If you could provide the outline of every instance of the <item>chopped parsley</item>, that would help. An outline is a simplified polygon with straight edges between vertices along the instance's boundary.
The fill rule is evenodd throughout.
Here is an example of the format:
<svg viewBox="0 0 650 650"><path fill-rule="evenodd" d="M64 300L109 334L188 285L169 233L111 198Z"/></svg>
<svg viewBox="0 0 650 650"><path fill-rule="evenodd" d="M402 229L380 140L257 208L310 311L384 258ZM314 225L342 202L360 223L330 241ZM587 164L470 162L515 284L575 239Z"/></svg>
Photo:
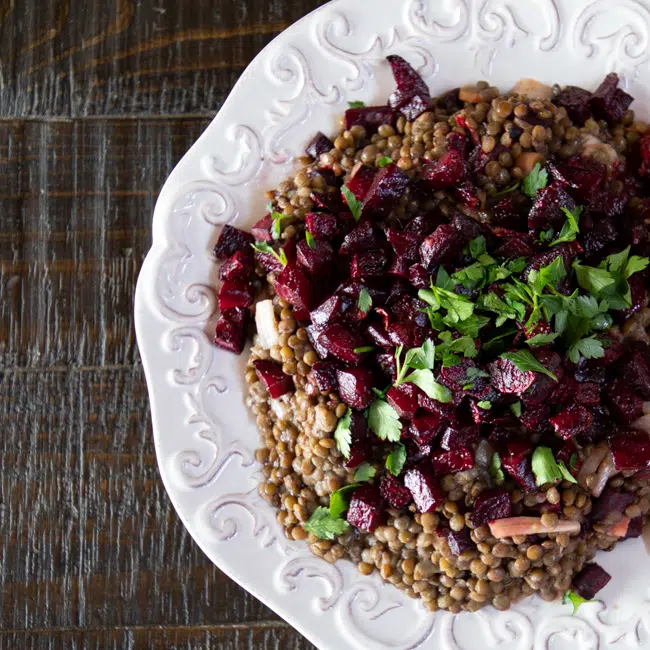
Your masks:
<svg viewBox="0 0 650 650"><path fill-rule="evenodd" d="M354 348L354 350L353 350L355 354L361 354L369 352L375 350L375 346L370 345L368 346L363 346L358 348Z"/></svg>
<svg viewBox="0 0 650 650"><path fill-rule="evenodd" d="M346 532L350 527L347 521L331 514L329 509L321 506L319 506L310 517L308 521L303 526L306 531L321 539L332 541L338 536Z"/></svg>
<svg viewBox="0 0 650 650"><path fill-rule="evenodd" d="M403 443L398 443L388 455L386 459L386 468L392 475L397 476L400 474L404 466L406 459L406 449Z"/></svg>
<svg viewBox="0 0 650 650"><path fill-rule="evenodd" d="M505 476L503 471L500 457L498 453L494 453L490 459L488 470L490 475L497 485L502 485L505 480Z"/></svg>
<svg viewBox="0 0 650 650"><path fill-rule="evenodd" d="M577 593L569 589L564 595L563 600L563 604L572 604L573 608L572 616L576 614L580 606L585 603L593 602L594 601L587 600L582 597Z"/></svg>
<svg viewBox="0 0 650 650"><path fill-rule="evenodd" d="M316 243L314 238L310 231L308 230L305 231L305 236L308 247L313 249L316 247Z"/></svg>
<svg viewBox="0 0 650 650"><path fill-rule="evenodd" d="M558 382L556 375L543 366L528 350L521 350L514 352L502 353L501 358L508 360L515 364L520 371L531 371L543 373L555 381Z"/></svg>
<svg viewBox="0 0 650 650"><path fill-rule="evenodd" d="M537 162L530 173L524 178L522 187L523 193L532 198L535 198L539 189L542 189L547 186L548 180L548 173L546 169L542 169L540 163Z"/></svg>
<svg viewBox="0 0 650 650"><path fill-rule="evenodd" d="M486 400L482 400L477 402L477 406L482 409L485 410L490 410L492 407L492 403Z"/></svg>
<svg viewBox="0 0 650 650"><path fill-rule="evenodd" d="M393 163L393 159L387 156L382 156L378 162L378 167L382 168L392 163Z"/></svg>
<svg viewBox="0 0 650 650"><path fill-rule="evenodd" d="M562 209L567 218L557 239L550 243L550 246L554 246L560 243L576 241L575 240L579 231L579 226L578 221L583 209L580 205L573 212L564 206Z"/></svg>
<svg viewBox="0 0 650 650"><path fill-rule="evenodd" d="M343 487L333 493L330 497L330 502L329 506L330 514L334 517L339 517L348 509L350 497L359 484L352 484Z"/></svg>
<svg viewBox="0 0 650 650"><path fill-rule="evenodd" d="M350 459L351 441L351 416L352 412L350 408L348 408L344 416L338 421L336 429L334 433L334 439L338 449L346 459Z"/></svg>
<svg viewBox="0 0 650 650"><path fill-rule="evenodd" d="M385 440L391 442L396 442L400 441L402 425L399 419L399 416L392 406L382 399L376 399L370 406L368 412L368 426L381 440Z"/></svg>
<svg viewBox="0 0 650 650"><path fill-rule="evenodd" d="M366 106L364 102L363 101L353 100L354 101L349 101L348 104L349 108L362 108Z"/></svg>
<svg viewBox="0 0 650 650"><path fill-rule="evenodd" d="M359 297L357 303L358 306L361 311L367 314L372 306L372 298L366 289L362 288L360 292Z"/></svg>
<svg viewBox="0 0 650 650"><path fill-rule="evenodd" d="M265 254L270 254L274 256L283 266L286 266L288 262L284 249L279 249L279 251L275 251L267 242L256 242L250 245L254 248L253 249L260 253Z"/></svg>
<svg viewBox="0 0 650 650"><path fill-rule="evenodd" d="M519 401L516 402L510 405L510 410L513 414L514 415L519 418L521 416L522 412L522 403Z"/></svg>
<svg viewBox="0 0 650 650"><path fill-rule="evenodd" d="M345 185L342 185L341 191L345 199L348 206L356 221L358 221L361 216L362 208L362 204L356 197L352 191Z"/></svg>
<svg viewBox="0 0 650 650"><path fill-rule="evenodd" d="M547 447L537 447L534 452L532 458L532 470L536 479L536 483L538 487L548 483L554 483L561 480L566 480L576 484L577 482L566 467L563 461L556 461L553 455L553 451Z"/></svg>
<svg viewBox="0 0 650 650"><path fill-rule="evenodd" d="M354 476L354 480L357 482L367 482L371 480L376 475L377 469L373 466L366 462L363 462L357 469Z"/></svg>

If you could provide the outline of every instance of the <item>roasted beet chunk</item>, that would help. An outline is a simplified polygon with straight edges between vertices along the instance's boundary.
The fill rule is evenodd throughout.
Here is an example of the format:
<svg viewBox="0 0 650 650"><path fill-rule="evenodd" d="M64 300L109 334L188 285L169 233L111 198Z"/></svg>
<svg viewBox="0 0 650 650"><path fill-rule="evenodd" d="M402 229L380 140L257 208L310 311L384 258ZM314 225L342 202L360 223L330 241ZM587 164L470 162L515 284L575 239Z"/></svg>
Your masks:
<svg viewBox="0 0 650 650"><path fill-rule="evenodd" d="M346 518L351 525L364 532L371 532L383 521L382 498L378 489L373 486L363 486L356 489L350 501L349 507Z"/></svg>
<svg viewBox="0 0 650 650"><path fill-rule="evenodd" d="M294 384L291 376L285 374L282 370L281 364L270 360L258 360L253 361L253 366L259 379L264 385L268 392L271 398L277 398L286 393L294 390Z"/></svg>
<svg viewBox="0 0 650 650"><path fill-rule="evenodd" d="M407 471L404 478L404 483L411 493L418 511L423 513L433 511L436 507L444 502L446 498L446 494L440 487L429 470L422 467L417 467Z"/></svg>
<svg viewBox="0 0 650 650"><path fill-rule="evenodd" d="M317 161L321 155L330 151L334 146L330 139L326 137L322 132L318 132L307 146L306 151L307 155Z"/></svg>
<svg viewBox="0 0 650 650"><path fill-rule="evenodd" d="M547 167L553 179L558 182L578 201L582 203L588 203L593 194L605 181L607 169L604 164L592 159L576 157L566 162L553 161L548 163Z"/></svg>
<svg viewBox="0 0 650 650"><path fill-rule="evenodd" d="M373 107L362 107L349 109L345 112L346 128L348 131L354 126L361 126L365 129L368 136L374 134L381 125L395 125L397 118L397 114L393 109L387 106L375 106Z"/></svg>
<svg viewBox="0 0 650 650"><path fill-rule="evenodd" d="M420 253L421 261L425 268L430 270L436 265L442 265L449 264L456 261L462 251L464 244L463 236L450 224L442 224L436 228L434 232L425 239L420 248Z"/></svg>
<svg viewBox="0 0 650 650"><path fill-rule="evenodd" d="M306 269L311 275L321 275L331 273L333 260L333 251L331 245L326 241L315 240L313 243L313 248L309 246L306 240L302 240L297 245L297 257L298 263Z"/></svg>
<svg viewBox="0 0 650 650"><path fill-rule="evenodd" d="M223 310L217 322L214 341L216 345L235 354L239 354L242 352L246 338L246 329L249 316L249 312L247 308L238 307L231 309Z"/></svg>
<svg viewBox="0 0 650 650"><path fill-rule="evenodd" d="M254 237L250 234L226 224L222 230L214 250L214 254L218 260L224 260L232 255L238 250L248 250L254 241Z"/></svg>
<svg viewBox="0 0 650 650"><path fill-rule="evenodd" d="M643 531L643 517L641 516L630 520L627 533L623 539L637 538L641 536Z"/></svg>
<svg viewBox="0 0 650 650"><path fill-rule="evenodd" d="M282 298L298 309L310 311L312 299L312 288L310 280L304 271L296 264L289 263L277 277L274 284L275 290L278 296Z"/></svg>
<svg viewBox="0 0 650 650"><path fill-rule="evenodd" d="M615 469L622 471L625 470L637 470L650 467L650 438L646 432L633 429L621 429L611 437L608 441Z"/></svg>
<svg viewBox="0 0 650 650"><path fill-rule="evenodd" d="M273 239L271 229L274 221L272 215L267 215L256 222L250 230L256 241L264 241L268 242Z"/></svg>
<svg viewBox="0 0 650 650"><path fill-rule="evenodd" d="M536 373L529 371L521 371L512 361L500 358L488 365L488 370L491 377L492 383L501 393L512 394L517 394L523 392L532 386L535 381Z"/></svg>
<svg viewBox="0 0 650 650"><path fill-rule="evenodd" d="M558 230L562 227L566 220L566 216L561 208L565 207L573 212L577 206L573 198L563 190L559 183L554 183L538 191L536 199L529 213L528 222L529 228L533 230L542 229L546 229L552 227Z"/></svg>
<svg viewBox="0 0 650 650"><path fill-rule="evenodd" d="M532 470L532 466L530 458L532 451L532 447L527 441L519 440L512 440L506 444L506 450L501 456L502 465L511 477L523 488L526 493L530 493L537 490L536 480Z"/></svg>
<svg viewBox="0 0 650 650"><path fill-rule="evenodd" d="M459 447L451 451L441 451L435 452L432 456L432 463L434 472L437 476L441 476L471 469L474 465L474 460L472 452L468 448Z"/></svg>
<svg viewBox="0 0 650 650"><path fill-rule="evenodd" d="M573 580L572 588L585 600L593 600L597 593L605 587L612 578L602 567L595 563L589 563L582 570Z"/></svg>
<svg viewBox="0 0 650 650"><path fill-rule="evenodd" d="M368 461L372 453L372 444L368 434L367 424L365 416L361 412L353 411L351 414L350 428L351 432L351 446L350 457L345 464L347 468L353 468L357 467L363 462Z"/></svg>
<svg viewBox="0 0 650 650"><path fill-rule="evenodd" d="M313 323L318 326L325 326L334 321L342 320L349 309L353 307L353 299L347 295L333 294L310 313L310 317Z"/></svg>
<svg viewBox="0 0 650 650"><path fill-rule="evenodd" d="M591 115L591 110L589 104L592 96L591 92L576 86L567 86L555 97L553 101L557 106L564 107L567 111L568 115L575 125L582 126Z"/></svg>
<svg viewBox="0 0 650 650"><path fill-rule="evenodd" d="M354 279L382 276L388 262L386 256L382 250L375 250L353 254L350 266L350 276Z"/></svg>
<svg viewBox="0 0 650 650"><path fill-rule="evenodd" d="M337 234L338 228L337 220L335 215L328 213L310 212L305 215L305 221L307 229L316 240L331 240Z"/></svg>
<svg viewBox="0 0 650 650"><path fill-rule="evenodd" d="M411 264L419 259L419 247L423 238L416 234L397 230L393 228L386 228L386 236L394 251L396 256L404 259Z"/></svg>
<svg viewBox="0 0 650 650"><path fill-rule="evenodd" d="M346 368L348 369L338 371L337 376L339 387L339 393L343 402L358 410L362 410L368 407L373 400L374 396L372 391L373 379L372 373L368 369L362 368Z"/></svg>
<svg viewBox="0 0 650 650"><path fill-rule="evenodd" d="M617 122L622 118L633 100L632 96L618 88L619 79L617 73L610 73L605 78L601 84L591 97L589 104L594 116L598 119L602 119L606 121L610 124Z"/></svg>
<svg viewBox="0 0 650 650"><path fill-rule="evenodd" d="M451 149L438 159L424 165L421 172L420 179L421 183L427 188L433 191L439 190L454 186L464 180L467 174L467 167L462 153Z"/></svg>
<svg viewBox="0 0 650 650"><path fill-rule="evenodd" d="M525 216L526 208L524 203L514 196L507 196L502 199L494 206L492 214L492 223L496 226L504 228L525 229Z"/></svg>
<svg viewBox="0 0 650 650"><path fill-rule="evenodd" d="M253 270L253 251L250 249L245 251L239 250L237 251L225 261L220 270L219 275L220 280L225 281L247 280L251 277Z"/></svg>
<svg viewBox="0 0 650 650"><path fill-rule="evenodd" d="M390 107L400 111L409 121L413 121L428 109L431 103L429 88L421 77L406 60L396 55L386 57L391 65L397 86L397 90L389 97L388 103Z"/></svg>
<svg viewBox="0 0 650 650"><path fill-rule="evenodd" d="M416 412L418 408L418 394L419 390L413 383L405 383L398 386L391 387L386 396L387 402L394 407L400 417L411 420L415 417Z"/></svg>
<svg viewBox="0 0 650 650"><path fill-rule="evenodd" d="M471 538L469 529L465 527L459 531L450 530L447 536L447 542L450 550L453 555L458 556L470 550L474 550L476 547Z"/></svg>
<svg viewBox="0 0 650 650"><path fill-rule="evenodd" d="M607 520L610 515L615 514L620 515L630 505L636 500L635 494L619 491L611 487L607 487L599 498L594 500L591 515L591 519L595 522L599 522Z"/></svg>
<svg viewBox="0 0 650 650"><path fill-rule="evenodd" d="M645 399L650 399L650 369L641 352L635 351L624 359L620 372L621 378L639 395Z"/></svg>
<svg viewBox="0 0 650 650"><path fill-rule="evenodd" d="M387 474L382 477L380 484L380 491L381 495L388 503L391 507L400 509L409 504L412 500L412 496L409 490L396 478L390 474Z"/></svg>
<svg viewBox="0 0 650 650"><path fill-rule="evenodd" d="M358 252L376 249L379 244L378 236L372 225L369 221L363 221L346 235L340 248L340 255L349 255Z"/></svg>
<svg viewBox="0 0 650 650"><path fill-rule="evenodd" d="M446 421L443 417L436 413L428 413L414 417L409 428L409 436L419 445L423 445L430 444L433 440L439 436L446 426Z"/></svg>
<svg viewBox="0 0 650 650"><path fill-rule="evenodd" d="M334 391L338 389L337 371L339 368L337 363L325 361L319 361L321 362L314 363L311 368L311 373L318 388L322 392Z"/></svg>
<svg viewBox="0 0 650 650"><path fill-rule="evenodd" d="M511 511L511 505L510 496L507 490L502 488L493 488L495 489L485 490L476 498L473 511L470 516L472 524L476 527L498 519L510 517Z"/></svg>
<svg viewBox="0 0 650 650"><path fill-rule="evenodd" d="M356 169L346 184L346 186L352 193L358 201L363 201L368 193L378 172L377 168L366 166L361 166ZM344 202L345 198L342 194Z"/></svg>
<svg viewBox="0 0 650 650"><path fill-rule="evenodd" d="M361 358L361 354L353 351L356 349L364 347L365 343L362 337L353 330L348 327L336 323L327 327L319 336L319 342L327 351L331 355L347 363L358 363Z"/></svg>
<svg viewBox="0 0 650 650"><path fill-rule="evenodd" d="M363 208L364 214L369 214L379 218L386 217L396 206L399 200L406 190L409 180L408 175L395 164L391 163L380 169L374 177L373 182L365 197Z"/></svg>
<svg viewBox="0 0 650 650"><path fill-rule="evenodd" d="M622 424L630 424L643 415L643 402L641 398L636 395L630 390L627 382L622 378L614 381L612 385L605 390L604 393L610 411Z"/></svg>
<svg viewBox="0 0 650 650"><path fill-rule="evenodd" d="M221 311L237 307L248 307L253 304L254 299L253 290L250 284L247 280L228 280L223 283L219 290L218 295L219 307Z"/></svg>
<svg viewBox="0 0 650 650"><path fill-rule="evenodd" d="M573 405L550 418L550 422L554 429L557 435L566 440L574 436L585 432L592 426L592 416L588 409L583 406Z"/></svg>
<svg viewBox="0 0 650 650"><path fill-rule="evenodd" d="M479 427L473 424L465 426L458 426L456 425L447 427L442 435L440 443L441 448L448 451L452 451L459 448L472 448L479 440Z"/></svg>

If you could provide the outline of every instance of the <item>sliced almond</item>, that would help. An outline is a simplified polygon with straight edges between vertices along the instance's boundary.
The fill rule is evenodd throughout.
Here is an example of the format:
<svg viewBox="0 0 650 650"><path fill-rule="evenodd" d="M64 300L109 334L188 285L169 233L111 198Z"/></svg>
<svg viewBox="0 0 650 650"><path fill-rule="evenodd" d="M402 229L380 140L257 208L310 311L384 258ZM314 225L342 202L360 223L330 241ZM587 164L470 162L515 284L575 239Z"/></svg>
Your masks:
<svg viewBox="0 0 650 650"><path fill-rule="evenodd" d="M576 533L580 532L580 523L576 521L560 520L553 526L544 525L540 517L513 517L496 520L489 523L489 527L492 535L497 538L511 537L515 536L535 534L558 533L564 532L569 533Z"/></svg>
<svg viewBox="0 0 650 650"><path fill-rule="evenodd" d="M516 82L510 92L514 94L521 95L534 100L550 100L553 96L553 91L552 87L537 80L530 78L523 78Z"/></svg>

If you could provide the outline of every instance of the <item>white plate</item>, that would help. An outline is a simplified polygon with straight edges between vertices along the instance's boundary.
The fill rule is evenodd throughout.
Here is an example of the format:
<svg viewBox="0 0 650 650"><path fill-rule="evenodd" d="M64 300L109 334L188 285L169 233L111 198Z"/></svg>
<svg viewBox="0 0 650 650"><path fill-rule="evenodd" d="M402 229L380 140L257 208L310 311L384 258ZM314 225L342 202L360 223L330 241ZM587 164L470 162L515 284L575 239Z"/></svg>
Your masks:
<svg viewBox="0 0 650 650"><path fill-rule="evenodd" d="M137 335L149 387L156 449L163 481L183 522L205 553L225 572L277 612L322 650L441 649L445 650L650 649L650 594L647 577L648 561L641 540L628 541L615 552L598 558L613 578L596 603L583 606L574 618L570 607L530 599L505 614L489 609L474 615L431 614L377 577L362 577L350 562L331 565L312 556L303 543L288 543L271 509L257 495L258 472L253 461L259 435L243 403L245 355L239 358L213 347L211 340L216 320L217 267L210 254L223 223L246 228L264 214L264 193L293 172L295 159L316 130L331 131L350 100L384 104L394 85L384 57L390 53L402 54L420 70L434 93L483 77L505 90L521 76L594 88L608 71L617 71L636 100L633 107L643 115L650 88L649 52L650 14L645 0L335 0L297 23L273 41L248 67L216 118L172 173L160 195L153 219L153 245L140 274L135 301Z"/></svg>

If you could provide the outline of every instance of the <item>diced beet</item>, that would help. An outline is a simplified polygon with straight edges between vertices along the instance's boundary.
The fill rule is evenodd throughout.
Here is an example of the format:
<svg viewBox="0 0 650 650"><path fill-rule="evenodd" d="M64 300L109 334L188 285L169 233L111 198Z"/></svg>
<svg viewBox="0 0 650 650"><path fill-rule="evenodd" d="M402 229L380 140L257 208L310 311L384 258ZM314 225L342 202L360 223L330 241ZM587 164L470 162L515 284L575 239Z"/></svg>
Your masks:
<svg viewBox="0 0 650 650"><path fill-rule="evenodd" d="M645 399L650 399L650 368L643 356L640 352L637 351L626 357L622 362L620 373L621 378L639 395Z"/></svg>
<svg viewBox="0 0 650 650"><path fill-rule="evenodd" d="M518 439L514 439L506 443L506 447L505 452L501 454L501 458L502 466L508 473L524 490L527 493L533 492L537 490L536 480L532 470L532 466L530 458L532 451L532 445L527 441Z"/></svg>
<svg viewBox="0 0 650 650"><path fill-rule="evenodd" d="M452 188L452 192L457 202L468 208L474 210L478 210L481 206L481 201L478 195L478 188L471 181L467 180L461 182Z"/></svg>
<svg viewBox="0 0 650 650"><path fill-rule="evenodd" d="M372 341L377 346L384 349L388 349L392 348L392 344L382 323L378 321L367 324L365 331L366 337Z"/></svg>
<svg viewBox="0 0 650 650"><path fill-rule="evenodd" d="M441 437L440 445L443 450L452 451L462 448L472 448L479 442L479 428L474 424L464 426L450 426L446 428Z"/></svg>
<svg viewBox="0 0 650 650"><path fill-rule="evenodd" d="M248 280L239 280L228 280L223 283L219 290L218 295L219 307L221 311L228 309L239 307L248 307L253 304L254 299L253 290Z"/></svg>
<svg viewBox="0 0 650 650"><path fill-rule="evenodd" d="M306 149L306 154L315 160L318 160L322 154L327 153L334 148L332 141L319 131L310 142Z"/></svg>
<svg viewBox="0 0 650 650"><path fill-rule="evenodd" d="M631 295L632 306L629 308L621 312L624 317L628 317L641 309L647 303L647 295L645 283L644 274L638 273L633 275L628 279Z"/></svg>
<svg viewBox="0 0 650 650"><path fill-rule="evenodd" d="M347 296L339 294L333 294L328 298L309 314L312 322L318 326L324 326L334 321L343 319L347 311L353 306L353 302L351 298Z"/></svg>
<svg viewBox="0 0 650 650"><path fill-rule="evenodd" d="M515 229L524 227L525 204L519 202L515 196L508 196L503 198L493 207L492 214L492 224L505 228L513 228Z"/></svg>
<svg viewBox="0 0 650 650"><path fill-rule="evenodd" d="M280 273L284 268L284 266L280 260L274 255L270 253L260 253L259 251L255 251L254 255L256 259L267 273Z"/></svg>
<svg viewBox="0 0 650 650"><path fill-rule="evenodd" d="M567 162L551 161L546 165L553 179L562 185L566 191L581 203L587 203L595 190L604 183L608 171L604 164L590 158L574 157Z"/></svg>
<svg viewBox="0 0 650 650"><path fill-rule="evenodd" d="M370 485L365 485L356 489L352 495L346 517L347 520L351 525L364 532L370 532L383 522L382 498L377 488Z"/></svg>
<svg viewBox="0 0 650 650"><path fill-rule="evenodd" d="M558 230L562 227L566 220L566 216L562 209L564 207L574 212L577 205L573 198L563 190L559 183L554 183L544 188L537 191L537 197L529 213L528 220L528 225L531 230L544 229L552 227Z"/></svg>
<svg viewBox="0 0 650 650"><path fill-rule="evenodd" d="M449 367L443 367L440 372L440 376L445 380L445 384L453 390L456 391L462 391L465 386L473 382L468 379L467 374L470 367L474 369L477 367L475 362L470 359L462 358L459 364Z"/></svg>
<svg viewBox="0 0 650 650"><path fill-rule="evenodd" d="M520 418L521 423L532 433L539 432L547 428L550 414L550 408L546 405L540 405L532 407L526 407Z"/></svg>
<svg viewBox="0 0 650 650"><path fill-rule="evenodd" d="M364 340L358 333L343 325L338 323L334 323L323 330L318 339L320 344L331 354L335 357L347 363L358 363L361 359L362 354L354 352L354 350L365 346Z"/></svg>
<svg viewBox="0 0 650 650"><path fill-rule="evenodd" d="M598 384L588 382L580 384L576 383L576 388L575 399L576 403L585 406L593 406L599 404L601 400L600 387Z"/></svg>
<svg viewBox="0 0 650 650"><path fill-rule="evenodd" d="M581 572L573 579L572 588L580 596L586 600L593 600L597 593L603 589L611 580L611 576L599 565L595 563L590 563L585 565Z"/></svg>
<svg viewBox="0 0 650 650"><path fill-rule="evenodd" d="M351 232L346 235L340 249L340 254L345 255L350 255L356 252L371 250L378 248L380 243L376 232L373 228L372 224L368 221L361 221Z"/></svg>
<svg viewBox="0 0 650 650"><path fill-rule="evenodd" d="M560 244L547 251L533 255L528 266L525 270L523 275L527 279L531 270L537 270L552 263L557 258L561 256L563 258L565 269L570 269L573 258L583 251L579 243L576 241L574 242Z"/></svg>
<svg viewBox="0 0 650 650"><path fill-rule="evenodd" d="M295 307L300 309L309 311L312 305L312 286L309 278L301 268L296 264L289 263L279 275L275 278L274 287L277 295L285 300Z"/></svg>
<svg viewBox="0 0 650 650"><path fill-rule="evenodd" d="M484 490L475 500L473 511L470 516L471 523L476 527L483 525L495 520L509 517L511 513L511 505L510 496L507 490L503 488L492 488L494 489Z"/></svg>
<svg viewBox="0 0 650 650"><path fill-rule="evenodd" d="M441 476L471 469L474 465L474 458L472 452L468 449L463 447L459 447L451 451L442 451L434 452L432 456L432 463L434 472L437 476Z"/></svg>
<svg viewBox="0 0 650 650"><path fill-rule="evenodd" d="M406 280L399 278L392 278L390 289L386 301L386 307L390 307L400 300L405 295L409 295L412 293L411 288Z"/></svg>
<svg viewBox="0 0 650 650"><path fill-rule="evenodd" d="M371 187L378 172L377 168L362 165L356 169L351 177L347 181L346 186L354 195L358 201L363 201L366 197ZM345 197L342 198L345 202Z"/></svg>
<svg viewBox="0 0 650 650"><path fill-rule="evenodd" d="M588 382L592 383L603 384L605 380L606 369L600 364L596 362L601 360L588 360L583 357L582 356L574 372L576 380L580 383Z"/></svg>
<svg viewBox="0 0 650 650"><path fill-rule="evenodd" d="M420 255L423 266L428 269L432 269L434 265L443 265L455 262L458 257L461 253L464 245L463 239L459 232L449 224L442 224L436 228L436 230L426 238L420 247Z"/></svg>
<svg viewBox="0 0 650 650"><path fill-rule="evenodd" d="M397 375L397 371L395 357L393 353L381 353L376 355L376 360L377 364L382 372L393 381L395 380Z"/></svg>
<svg viewBox="0 0 650 650"><path fill-rule="evenodd" d="M596 119L602 119L606 121L611 125L619 121L623 116L632 102L633 97L618 87L619 79L617 73L610 73L605 78L599 87L593 94L589 102L590 107Z"/></svg>
<svg viewBox="0 0 650 650"><path fill-rule="evenodd" d="M644 519L642 516L639 516L630 520L628 527L627 533L623 539L639 538L643 533Z"/></svg>
<svg viewBox="0 0 650 650"><path fill-rule="evenodd" d="M426 307L426 303L420 299L410 296L403 296L392 306L392 314L399 322L411 322L421 327L426 327L429 321L427 316L423 311Z"/></svg>
<svg viewBox="0 0 650 650"><path fill-rule="evenodd" d="M417 509L421 513L431 512L446 500L446 495L434 478L430 470L423 467L416 467L407 471L404 477L404 483L411 493Z"/></svg>
<svg viewBox="0 0 650 650"><path fill-rule="evenodd" d="M469 529L465 526L459 531L450 530L447 535L447 541L450 551L454 556L458 556L468 551L477 549L471 538Z"/></svg>
<svg viewBox="0 0 650 650"><path fill-rule="evenodd" d="M383 251L379 250L361 252L353 254L350 266L350 274L353 279L357 279L382 276L388 262L387 258Z"/></svg>
<svg viewBox="0 0 650 650"><path fill-rule="evenodd" d="M409 268L409 281L416 289L428 288L430 284L431 275L422 264L416 263Z"/></svg>
<svg viewBox="0 0 650 650"><path fill-rule="evenodd" d="M628 506L632 504L636 500L636 496L632 493L624 492L608 486L604 490L599 498L592 500L591 520L595 522L600 522L606 520L608 516L614 513L623 513Z"/></svg>
<svg viewBox="0 0 650 650"><path fill-rule="evenodd" d="M615 469L622 471L625 470L637 470L650 467L650 437L647 432L634 429L621 429L608 438L608 442Z"/></svg>
<svg viewBox="0 0 650 650"><path fill-rule="evenodd" d="M267 215L256 222L252 227L251 232L255 239L255 240L269 242L273 239L271 229L274 221L272 215Z"/></svg>
<svg viewBox="0 0 650 650"><path fill-rule="evenodd" d="M420 392L418 396L418 402L420 407L426 411L438 414L449 421L454 425L458 420L458 415L456 407L451 403L443 403L429 397L424 392Z"/></svg>
<svg viewBox="0 0 650 650"><path fill-rule="evenodd" d="M500 231L498 235L502 243L496 249L494 253L497 257L515 259L521 257L529 258L534 253L530 235L512 231Z"/></svg>
<svg viewBox="0 0 650 650"><path fill-rule="evenodd" d="M625 424L630 424L643 415L643 400L631 391L628 383L625 379L621 378L614 381L604 392L605 397L611 413L621 422Z"/></svg>
<svg viewBox="0 0 650 650"><path fill-rule="evenodd" d="M395 164L391 163L380 169L374 177L373 182L366 195L363 206L363 213L372 215L379 218L387 217L396 206L399 200L406 190L409 183L409 176Z"/></svg>
<svg viewBox="0 0 650 650"><path fill-rule="evenodd" d="M396 256L401 258L410 263L415 262L419 257L419 247L423 238L416 234L397 230L393 228L386 228L386 236L394 251Z"/></svg>
<svg viewBox="0 0 650 650"><path fill-rule="evenodd" d="M362 410L368 407L375 397L372 390L373 382L373 377L371 371L365 368L348 368L336 371L339 387L339 393L343 402L358 410Z"/></svg>
<svg viewBox="0 0 650 650"><path fill-rule="evenodd" d="M387 393L386 398L389 404L394 407L400 417L410 420L414 418L418 408L418 397L419 389L413 384L409 382L394 386Z"/></svg>
<svg viewBox="0 0 650 650"><path fill-rule="evenodd" d="M366 135L369 136L373 134L378 130L379 126L386 125L394 125L397 120L397 114L393 109L387 106L375 106L371 107L361 107L348 109L345 113L346 129L349 130L354 126L362 126L366 131Z"/></svg>
<svg viewBox="0 0 650 650"><path fill-rule="evenodd" d="M390 324L387 330L389 338L393 345L397 346L402 345L407 348L420 347L431 331L427 328L421 327L412 322L399 322Z"/></svg>
<svg viewBox="0 0 650 650"><path fill-rule="evenodd" d="M316 207L316 208L328 212L326 213L338 214L345 211L347 209L347 205L339 191L333 192L322 192L314 191L310 194L310 198ZM316 237L315 233L312 234Z"/></svg>
<svg viewBox="0 0 650 650"><path fill-rule="evenodd" d="M351 436L351 446L349 459L345 463L345 467L352 468L358 467L361 463L369 460L372 453L372 443L368 433L367 422L364 414L356 411L352 411L350 424Z"/></svg>
<svg viewBox="0 0 650 650"><path fill-rule="evenodd" d="M224 260L232 255L238 250L248 250L254 242L254 236L230 225L225 225L221 232L214 250L214 254L218 260Z"/></svg>
<svg viewBox="0 0 650 650"><path fill-rule="evenodd" d="M592 93L582 88L575 86L567 86L552 100L557 106L565 108L569 117L576 126L583 126L587 119L591 118L591 110L589 105L592 95Z"/></svg>
<svg viewBox="0 0 650 650"><path fill-rule="evenodd" d="M338 391L338 386L337 371L339 368L338 364L334 362L324 361L320 361L313 364L311 368L311 372L318 388L321 392Z"/></svg>
<svg viewBox="0 0 650 650"><path fill-rule="evenodd" d="M338 231L338 226L336 216L332 214L324 212L310 212L305 215L305 221L307 229L316 240L330 240L335 237Z"/></svg>
<svg viewBox="0 0 650 650"><path fill-rule="evenodd" d="M229 309L222 311L217 323L214 341L216 345L224 349L237 354L241 353L245 344L247 323L249 318L249 312L247 308L238 307L233 309Z"/></svg>
<svg viewBox="0 0 650 650"><path fill-rule="evenodd" d="M253 361L253 366L259 379L264 385L268 392L271 398L277 398L286 393L294 390L294 385L292 377L283 373L281 364L270 360L258 360Z"/></svg>
<svg viewBox="0 0 650 650"><path fill-rule="evenodd" d="M312 324L306 327L305 329L307 333L310 343L321 359L327 358L328 354L327 348L319 342L320 336L326 327L322 325L317 325L312 323Z"/></svg>
<svg viewBox="0 0 650 650"><path fill-rule="evenodd" d="M576 405L572 405L551 418L549 420L557 435L564 439L568 439L585 432L592 426L592 417L590 411L583 406Z"/></svg>
<svg viewBox="0 0 650 650"><path fill-rule="evenodd" d="M413 418L408 431L412 439L419 445L424 445L429 444L442 433L446 425L446 421L443 417L436 413L426 413Z"/></svg>
<svg viewBox="0 0 650 650"><path fill-rule="evenodd" d="M329 242L320 240L314 240L314 248L310 247L305 239L297 243L297 257L298 263L306 269L311 275L319 275L331 273L333 261L333 251Z"/></svg>
<svg viewBox="0 0 650 650"><path fill-rule="evenodd" d="M423 239L427 235L432 232L432 230L444 221L441 214L436 212L426 215L427 216L418 215L411 219L405 226L405 232L411 233L416 235Z"/></svg>
<svg viewBox="0 0 650 650"><path fill-rule="evenodd" d="M401 257L394 256L388 268L387 273L392 276L398 277L403 279L408 280L409 276L409 265L407 260Z"/></svg>
<svg viewBox="0 0 650 650"><path fill-rule="evenodd" d="M420 175L420 182L427 188L432 191L436 191L457 185L467 176L467 165L461 152L453 150L449 150L438 159L424 165Z"/></svg>
<svg viewBox="0 0 650 650"><path fill-rule="evenodd" d="M253 272L253 252L250 248L249 250L238 250L224 262L220 269L219 276L220 280L225 281L236 281L249 280Z"/></svg>
<svg viewBox="0 0 650 650"><path fill-rule="evenodd" d="M411 503L413 499L410 491L395 477L390 474L386 474L381 478L380 485L380 491L381 495L388 503L392 508L400 509Z"/></svg>
<svg viewBox="0 0 650 650"><path fill-rule="evenodd" d="M537 374L532 371L521 371L512 361L500 358L489 364L488 369L493 384L501 393L510 394L517 394L522 393L533 385Z"/></svg>
<svg viewBox="0 0 650 650"><path fill-rule="evenodd" d="M411 122L429 109L431 102L430 89L421 77L406 60L396 55L391 55L386 58L390 63L397 86L397 90L389 97L388 103L391 108L398 110Z"/></svg>

